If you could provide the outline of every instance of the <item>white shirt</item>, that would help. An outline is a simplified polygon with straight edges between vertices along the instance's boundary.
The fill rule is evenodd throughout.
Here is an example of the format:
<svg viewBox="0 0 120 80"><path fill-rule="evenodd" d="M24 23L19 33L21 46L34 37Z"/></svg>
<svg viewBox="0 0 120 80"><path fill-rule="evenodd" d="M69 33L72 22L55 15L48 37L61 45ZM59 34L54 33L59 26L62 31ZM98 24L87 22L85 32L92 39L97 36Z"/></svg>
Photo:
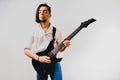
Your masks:
<svg viewBox="0 0 120 80"><path fill-rule="evenodd" d="M41 29L41 25L39 29L38 27L38 30L34 32L31 36L29 42L28 40L28 44L24 47L29 49L34 53L40 52L45 50L46 50L46 49L48 46L50 42L53 38L52 35L53 27L51 24L50 26L47 31L48 32L44 32L42 28ZM62 40L62 36L59 30L57 29L56 28L55 38L54 47L55 47L59 44L60 44Z"/></svg>

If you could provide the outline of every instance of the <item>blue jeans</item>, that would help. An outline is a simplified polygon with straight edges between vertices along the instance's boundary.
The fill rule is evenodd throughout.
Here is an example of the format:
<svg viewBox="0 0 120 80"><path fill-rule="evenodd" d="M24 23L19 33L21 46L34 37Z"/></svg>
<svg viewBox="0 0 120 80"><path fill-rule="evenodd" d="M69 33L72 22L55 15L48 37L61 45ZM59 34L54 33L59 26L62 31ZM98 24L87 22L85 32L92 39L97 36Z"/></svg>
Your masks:
<svg viewBox="0 0 120 80"><path fill-rule="evenodd" d="M50 74L51 80L62 80L62 73L61 66L59 62L58 61L55 65L54 69L54 73L52 74ZM40 76L37 72L37 80L40 80ZM48 79L48 76L47 77Z"/></svg>

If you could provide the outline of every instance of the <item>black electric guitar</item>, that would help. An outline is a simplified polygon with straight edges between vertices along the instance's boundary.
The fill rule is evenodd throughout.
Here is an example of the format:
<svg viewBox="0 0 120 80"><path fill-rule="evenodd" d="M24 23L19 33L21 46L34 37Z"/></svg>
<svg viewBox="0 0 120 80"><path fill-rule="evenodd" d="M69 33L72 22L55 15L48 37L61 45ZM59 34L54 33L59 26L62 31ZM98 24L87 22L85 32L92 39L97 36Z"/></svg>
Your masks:
<svg viewBox="0 0 120 80"><path fill-rule="evenodd" d="M32 64L35 70L40 74L44 76L45 75L50 73L50 69L52 69L52 68L54 64L54 63L59 62L60 62L62 58L56 58L56 56L60 49L64 46L63 41L64 43L64 40L70 40L83 28L85 28L90 24L95 21L97 21L93 18L90 19L84 22L82 22L80 26L75 30L66 38L61 42L57 47L50 51L48 50L43 51L45 52L41 52L37 53L37 55L42 56L44 55L49 56L52 62L48 64L46 63L42 63L38 61L32 59Z"/></svg>

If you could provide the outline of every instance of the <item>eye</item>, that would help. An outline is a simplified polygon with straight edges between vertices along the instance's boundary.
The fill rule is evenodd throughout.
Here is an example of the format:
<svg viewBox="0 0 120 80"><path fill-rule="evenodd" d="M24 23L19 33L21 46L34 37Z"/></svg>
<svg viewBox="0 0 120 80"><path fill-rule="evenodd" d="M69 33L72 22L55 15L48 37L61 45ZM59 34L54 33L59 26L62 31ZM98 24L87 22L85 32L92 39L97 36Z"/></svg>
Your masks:
<svg viewBox="0 0 120 80"><path fill-rule="evenodd" d="M41 11L38 12L41 13Z"/></svg>
<svg viewBox="0 0 120 80"><path fill-rule="evenodd" d="M46 9L45 11L42 12L47 13Z"/></svg>

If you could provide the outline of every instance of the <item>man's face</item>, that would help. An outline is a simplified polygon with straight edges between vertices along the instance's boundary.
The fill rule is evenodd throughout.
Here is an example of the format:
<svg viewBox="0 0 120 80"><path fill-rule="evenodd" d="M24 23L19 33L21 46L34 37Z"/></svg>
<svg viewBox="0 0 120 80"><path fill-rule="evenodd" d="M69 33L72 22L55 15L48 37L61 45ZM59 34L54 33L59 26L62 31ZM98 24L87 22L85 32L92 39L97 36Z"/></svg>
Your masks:
<svg viewBox="0 0 120 80"><path fill-rule="evenodd" d="M39 10L39 16L40 22L50 21L49 20L49 19L51 16L51 15L48 10L48 8L44 6L42 6Z"/></svg>

